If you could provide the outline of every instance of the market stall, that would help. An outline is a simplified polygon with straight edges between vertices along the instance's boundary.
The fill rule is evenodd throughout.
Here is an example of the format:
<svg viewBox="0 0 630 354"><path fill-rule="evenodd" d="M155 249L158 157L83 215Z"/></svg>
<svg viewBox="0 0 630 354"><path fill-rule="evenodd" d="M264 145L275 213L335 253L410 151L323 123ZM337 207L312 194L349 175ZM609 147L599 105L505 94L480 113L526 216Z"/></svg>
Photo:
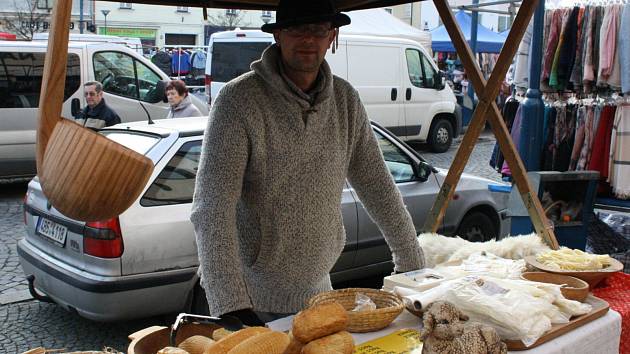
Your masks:
<svg viewBox="0 0 630 354"><path fill-rule="evenodd" d="M185 349L189 353L260 352L271 353L395 353L450 353L466 347L464 352L472 354L509 352L536 353L619 353L622 329L621 314L609 308L609 304L596 296L600 291L592 290L598 283L615 276L620 269L620 263L605 255L590 255L577 250L548 250L520 259L503 258L487 252L475 252L462 261L448 261L426 269L384 277L383 290L356 288L328 291L312 297L302 312L267 323L266 327L252 327L241 329L225 319L213 319L208 317L180 315L171 328L151 327L130 335L129 353L177 353L175 348ZM167 346L171 351L158 352Z"/></svg>

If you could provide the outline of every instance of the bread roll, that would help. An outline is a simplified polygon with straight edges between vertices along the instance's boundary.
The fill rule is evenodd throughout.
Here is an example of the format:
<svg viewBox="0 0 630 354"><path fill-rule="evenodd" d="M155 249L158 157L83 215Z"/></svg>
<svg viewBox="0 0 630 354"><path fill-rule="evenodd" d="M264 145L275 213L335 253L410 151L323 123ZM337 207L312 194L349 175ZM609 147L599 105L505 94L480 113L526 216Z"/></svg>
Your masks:
<svg viewBox="0 0 630 354"><path fill-rule="evenodd" d="M354 343L352 335L348 332L343 331L317 339L306 344L303 348L301 354L352 354L354 351Z"/></svg>
<svg viewBox="0 0 630 354"><path fill-rule="evenodd" d="M212 339L215 341L218 341L222 339L228 335L232 333L234 333L234 331L231 331L224 328L220 328L213 331L212 335Z"/></svg>
<svg viewBox="0 0 630 354"><path fill-rule="evenodd" d="M346 329L349 319L347 312L342 305L336 302L332 302L313 306L300 312L294 317L292 331L294 337L302 343L307 343L315 339L323 337Z"/></svg>
<svg viewBox="0 0 630 354"><path fill-rule="evenodd" d="M182 349L186 351L190 354L203 354L215 341L207 337L200 335L195 335L187 338L178 345L178 348Z"/></svg>
<svg viewBox="0 0 630 354"><path fill-rule="evenodd" d="M288 346L284 352L284 354L301 354L302 348L304 347L304 343L301 342L294 338L291 331L290 333L289 331L289 336L290 342Z"/></svg>
<svg viewBox="0 0 630 354"><path fill-rule="evenodd" d="M264 333L248 338L229 351L228 354L251 354L255 353L266 354L283 354L289 344L290 340L288 334L273 331L271 332Z"/></svg>
<svg viewBox="0 0 630 354"><path fill-rule="evenodd" d="M205 352L205 354L225 354L242 342L249 338L265 333L272 331L265 327L248 327L235 332L228 335L222 339L209 346Z"/></svg>
<svg viewBox="0 0 630 354"><path fill-rule="evenodd" d="M168 346L170 347L165 347L158 351L157 354L189 354L188 352L182 349L176 347L172 347Z"/></svg>

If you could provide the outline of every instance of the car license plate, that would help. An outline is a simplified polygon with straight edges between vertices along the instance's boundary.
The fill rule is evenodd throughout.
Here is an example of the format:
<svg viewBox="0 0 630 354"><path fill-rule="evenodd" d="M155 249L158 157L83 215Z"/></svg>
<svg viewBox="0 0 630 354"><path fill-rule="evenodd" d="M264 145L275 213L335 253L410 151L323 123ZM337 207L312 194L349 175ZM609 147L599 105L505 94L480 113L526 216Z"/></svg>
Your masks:
<svg viewBox="0 0 630 354"><path fill-rule="evenodd" d="M39 223L37 227L37 233L55 242L60 244L61 246L65 245L65 242L67 234L67 227L64 226L42 217L40 217Z"/></svg>

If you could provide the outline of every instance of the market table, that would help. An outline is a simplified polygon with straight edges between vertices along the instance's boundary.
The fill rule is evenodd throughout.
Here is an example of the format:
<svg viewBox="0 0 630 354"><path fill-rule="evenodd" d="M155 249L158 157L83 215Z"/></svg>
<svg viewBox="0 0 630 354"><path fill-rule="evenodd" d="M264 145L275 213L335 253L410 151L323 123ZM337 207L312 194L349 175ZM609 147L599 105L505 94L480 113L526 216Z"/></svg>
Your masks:
<svg viewBox="0 0 630 354"><path fill-rule="evenodd" d="M529 350L517 351L510 351L510 353L534 354L551 353L584 354L618 354L621 331L621 315L613 310L609 310L604 316L575 329L550 341ZM357 345L386 335L400 329L409 328L419 328L420 322L419 318L405 310L390 326L380 331L367 333L352 333ZM293 315L266 324L273 330L286 331L290 329Z"/></svg>

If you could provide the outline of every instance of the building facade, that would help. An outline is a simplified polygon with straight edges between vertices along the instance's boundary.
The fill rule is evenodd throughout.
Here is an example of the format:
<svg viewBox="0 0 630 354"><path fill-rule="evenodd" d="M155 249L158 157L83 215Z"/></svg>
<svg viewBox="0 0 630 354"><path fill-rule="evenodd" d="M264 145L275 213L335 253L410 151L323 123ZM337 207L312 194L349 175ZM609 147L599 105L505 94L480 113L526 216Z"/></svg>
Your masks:
<svg viewBox="0 0 630 354"><path fill-rule="evenodd" d="M12 33L17 35L18 39L31 39L24 36L34 33L43 32L48 32L50 28L52 9L56 0L0 0L0 30ZM80 33L82 23L83 29L86 33L93 22L93 6L94 2L90 0L73 0L71 22L69 25L72 32ZM83 16L81 16L81 5L83 5Z"/></svg>
<svg viewBox="0 0 630 354"><path fill-rule="evenodd" d="M265 21L273 21L275 14L268 11L208 9L208 20L204 21L202 9L194 7L162 6L132 3L95 1L95 16L99 34L104 34L140 38L144 46L201 46L206 45L210 34L216 31L237 28L259 28Z"/></svg>

